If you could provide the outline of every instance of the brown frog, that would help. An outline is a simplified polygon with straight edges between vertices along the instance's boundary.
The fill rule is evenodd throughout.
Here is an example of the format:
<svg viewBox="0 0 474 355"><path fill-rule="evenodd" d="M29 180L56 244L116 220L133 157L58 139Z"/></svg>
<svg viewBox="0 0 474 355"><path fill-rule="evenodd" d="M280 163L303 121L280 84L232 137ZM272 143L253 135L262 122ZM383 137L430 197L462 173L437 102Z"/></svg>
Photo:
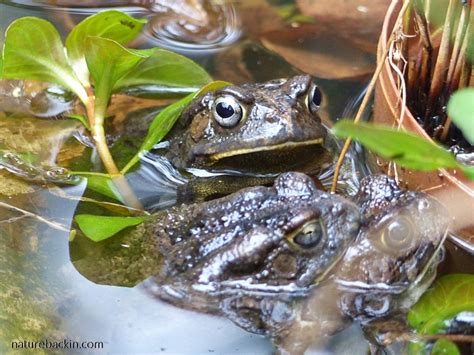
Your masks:
<svg viewBox="0 0 474 355"><path fill-rule="evenodd" d="M226 87L215 92L209 93L195 99L184 112L168 137L169 143L169 151L167 155L176 167L186 168L193 167L224 167L241 168L256 167L261 170L261 164L280 167L287 162L283 170L290 170L295 157L305 160L303 153L322 145L326 136L326 132L317 113L321 105L322 95L320 90L309 75L300 75L287 79L280 79L262 83Z"/></svg>
<svg viewBox="0 0 474 355"><path fill-rule="evenodd" d="M304 352L308 345L314 341L316 336L322 339L346 327L350 321L359 321L365 329L379 331L377 323L384 324L387 318L392 320L401 315L402 322L396 326L403 327L403 313L407 312L432 282L436 274L436 268L442 258L442 244L446 235L449 222L447 211L438 201L423 193L399 189L394 179L381 175L373 175L363 179L358 192L353 199L360 209L362 217L360 230L356 239L350 244L340 262L332 269L331 273L312 293L305 301L299 304L296 319L291 326L276 334L276 342L279 343L281 353L295 354Z"/></svg>
<svg viewBox="0 0 474 355"><path fill-rule="evenodd" d="M359 231L359 211L353 203L341 197L318 190L309 176L298 173L284 173L277 178L272 187L252 187L216 200L188 205L175 206L165 211L159 211L132 232L123 233L121 237L97 246L97 254L90 255L90 259L73 260L79 271L95 282L119 285L133 285L154 274L145 284L156 296L173 304L203 312L224 315L249 331L260 333L274 332L285 316L292 318L291 304L307 294L338 260Z"/></svg>
<svg viewBox="0 0 474 355"><path fill-rule="evenodd" d="M192 202L216 198L249 186L270 185L279 173L293 170L307 173L313 176L331 163L333 156L324 146L327 130L322 124L318 113L322 100L322 93L309 75L299 75L288 79L273 80L268 82L225 87L215 92L208 93L195 99L184 111L171 131L155 152L167 158L173 166L188 177L188 182L178 189L178 202Z"/></svg>
<svg viewBox="0 0 474 355"><path fill-rule="evenodd" d="M155 214L141 226L104 246L105 255L94 255L75 266L93 281L104 283L133 285L152 275L144 284L147 290L161 299L181 307L225 316L248 331L272 336L282 351L295 352L304 350L315 335L330 335L345 327L351 319L369 322L410 307L432 281L441 243L447 227L446 213L437 201L422 193L401 190L392 179L382 176L366 177L353 201L318 190L308 176L298 173L284 173L277 178L273 187L252 187L213 201L177 206ZM84 268L93 265L92 271Z"/></svg>

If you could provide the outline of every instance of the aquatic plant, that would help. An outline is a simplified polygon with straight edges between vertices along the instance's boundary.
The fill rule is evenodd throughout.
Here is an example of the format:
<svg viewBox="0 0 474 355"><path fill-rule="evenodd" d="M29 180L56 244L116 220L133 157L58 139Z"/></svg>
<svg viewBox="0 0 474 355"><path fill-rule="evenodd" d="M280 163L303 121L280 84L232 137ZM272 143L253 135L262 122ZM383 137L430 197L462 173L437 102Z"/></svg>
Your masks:
<svg viewBox="0 0 474 355"><path fill-rule="evenodd" d="M428 290L412 308L408 315L408 323L414 329L419 340L410 344L409 349L411 354L418 354L422 352L425 345L425 340L436 340L431 351L432 354L458 354L460 353L455 344L450 341L473 341L469 336L455 336L443 335L449 327L453 319L462 312L474 312L474 275L470 274L450 274L442 277Z"/></svg>
<svg viewBox="0 0 474 355"><path fill-rule="evenodd" d="M86 115L71 115L70 117L78 120L89 130L107 174L97 181L90 183L103 191L107 191L109 196L116 194L103 183L113 181L123 201L132 206L139 207L139 203L134 197L122 176L134 163L128 164L126 169L121 172L117 166L106 142L104 124L107 117L107 108L112 95L126 88L141 85L155 85L160 87L163 94L168 94L178 87L181 92L190 96L157 116L144 143L143 150L151 146L170 128L176 118L176 108L190 101L198 89L212 80L205 70L188 58L166 50L155 48L139 50L123 47L138 36L146 21L141 19L136 19L120 11L110 10L89 17L77 25L66 38L64 45L56 28L46 20L34 17L26 17L15 20L7 29L0 64L0 78L7 79L34 80L57 84L74 93L82 103L85 109ZM205 90L209 90L220 84L215 84Z"/></svg>
<svg viewBox="0 0 474 355"><path fill-rule="evenodd" d="M474 180L473 167L457 162L453 154L444 151L439 145L426 142L421 137L400 131L404 114L408 107L414 112L426 131L439 141L447 144L448 133L452 135L450 145L461 143L466 138L467 146L472 145L474 128L474 94L471 88L459 89L469 85L471 69L472 49L471 13L472 1L460 1L450 0L446 9L439 8L443 3L419 0L403 2L384 53L379 56L379 62L353 123L343 121L334 127L333 132L341 138L347 138L338 161L333 179L332 192L336 189L340 167L353 139L382 157L401 166L415 170L432 171L441 168L461 169L469 180ZM386 60L398 77L401 112L397 127L379 127L358 124L367 105ZM409 56L411 47L417 48L419 44L410 40L413 36L409 34L415 23L420 37L420 53L413 58ZM438 51L434 51L433 38L440 38ZM434 22L436 30L430 34L430 21ZM457 32L453 36L453 27L457 27ZM452 127L451 122L455 123L457 127Z"/></svg>

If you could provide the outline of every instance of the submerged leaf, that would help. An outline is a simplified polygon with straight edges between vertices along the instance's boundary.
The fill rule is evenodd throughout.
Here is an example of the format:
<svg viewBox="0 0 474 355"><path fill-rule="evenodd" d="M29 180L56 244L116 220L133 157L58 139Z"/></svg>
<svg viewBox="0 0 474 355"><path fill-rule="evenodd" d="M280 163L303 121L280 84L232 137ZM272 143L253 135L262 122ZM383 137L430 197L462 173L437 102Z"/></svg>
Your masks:
<svg viewBox="0 0 474 355"><path fill-rule="evenodd" d="M66 57L65 50L58 32L52 24L42 19L33 17L23 17L11 23L6 32L5 42L3 50L3 78L11 79L34 80L42 81L59 84L75 93L83 102L87 102L87 94L82 85L70 66Z"/></svg>
<svg viewBox="0 0 474 355"><path fill-rule="evenodd" d="M223 87L231 85L230 83L222 81L214 81L205 86L195 93L190 94L163 109L154 119L148 129L148 132L138 152L124 168L122 171L123 175L139 161L141 153L149 150L156 144L163 139L173 126L185 108L194 98L205 93L217 90Z"/></svg>
<svg viewBox="0 0 474 355"><path fill-rule="evenodd" d="M120 194L117 190L111 178L107 175L102 175L90 173L84 173L86 174L79 173L75 173L75 175L82 176L87 178L87 188L110 198L118 201L123 202Z"/></svg>
<svg viewBox="0 0 474 355"><path fill-rule="evenodd" d="M156 85L169 87L171 92L176 87L196 88L195 90L208 83L212 80L208 73L201 67L193 61L181 55L162 49L155 49L149 57L143 60L115 85L114 90L126 87L142 85Z"/></svg>
<svg viewBox="0 0 474 355"><path fill-rule="evenodd" d="M123 12L112 10L101 12L87 18L74 27L67 37L66 44L69 59L80 79L85 85L89 85L89 74L84 56L86 51L86 46L85 41L89 36L93 36L105 38L113 40L123 45L126 44L138 36L146 22L144 19L136 19Z"/></svg>
<svg viewBox="0 0 474 355"><path fill-rule="evenodd" d="M466 88L458 91L453 94L450 99L448 103L447 110L449 116L456 125L463 133L463 134L470 144L474 144L474 88Z"/></svg>
<svg viewBox="0 0 474 355"><path fill-rule="evenodd" d="M144 221L146 217L128 217L106 216L89 215L85 214L75 216L75 220L82 232L90 239L96 242L99 242L111 237L126 228L138 225Z"/></svg>
<svg viewBox="0 0 474 355"><path fill-rule="evenodd" d="M443 330L445 326L444 321L451 319L461 312L466 311L474 312L474 275L470 274L451 274L440 278L421 298L412 308L408 315L409 324L420 334L435 334Z"/></svg>

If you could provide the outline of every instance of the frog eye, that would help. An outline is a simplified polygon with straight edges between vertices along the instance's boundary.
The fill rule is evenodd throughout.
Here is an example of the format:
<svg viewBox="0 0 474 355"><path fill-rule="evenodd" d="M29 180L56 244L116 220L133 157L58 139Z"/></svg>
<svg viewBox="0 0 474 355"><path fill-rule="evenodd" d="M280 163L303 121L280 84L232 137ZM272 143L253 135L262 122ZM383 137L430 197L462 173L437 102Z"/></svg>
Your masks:
<svg viewBox="0 0 474 355"><path fill-rule="evenodd" d="M308 90L307 103L308 108L311 113L314 113L319 110L322 100L322 94L319 88L314 84L312 84L309 91Z"/></svg>
<svg viewBox="0 0 474 355"><path fill-rule="evenodd" d="M382 232L380 241L384 247L392 251L397 250L404 250L408 248L412 245L414 238L413 232L414 227L410 219L406 217L400 217L392 221L387 224Z"/></svg>
<svg viewBox="0 0 474 355"><path fill-rule="evenodd" d="M322 240L324 236L324 231L322 226L319 221L314 221L306 224L296 233L293 239L294 243L304 249L311 249L316 247Z"/></svg>
<svg viewBox="0 0 474 355"><path fill-rule="evenodd" d="M235 126L239 123L243 116L243 109L239 102L235 98L231 96L224 96L216 99L213 105L212 111L215 119L219 125L226 128L230 128Z"/></svg>

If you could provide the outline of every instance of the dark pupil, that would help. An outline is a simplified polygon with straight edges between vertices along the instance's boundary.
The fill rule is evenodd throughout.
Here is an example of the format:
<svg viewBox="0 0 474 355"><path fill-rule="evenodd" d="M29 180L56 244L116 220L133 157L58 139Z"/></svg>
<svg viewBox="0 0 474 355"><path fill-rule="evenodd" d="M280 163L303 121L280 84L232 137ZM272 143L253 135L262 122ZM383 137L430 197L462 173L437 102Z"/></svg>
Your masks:
<svg viewBox="0 0 474 355"><path fill-rule="evenodd" d="M315 247L320 242L322 235L322 231L320 226L319 225L315 225L307 232L302 232L297 235L294 240L294 242L304 248L308 248L309 249Z"/></svg>
<svg viewBox="0 0 474 355"><path fill-rule="evenodd" d="M320 106L321 104L322 97L321 92L319 89L320 88L315 87L313 94L312 101L315 106Z"/></svg>
<svg viewBox="0 0 474 355"><path fill-rule="evenodd" d="M235 111L233 107L229 104L221 102L216 105L216 111L219 116L223 118L228 118L234 115Z"/></svg>

